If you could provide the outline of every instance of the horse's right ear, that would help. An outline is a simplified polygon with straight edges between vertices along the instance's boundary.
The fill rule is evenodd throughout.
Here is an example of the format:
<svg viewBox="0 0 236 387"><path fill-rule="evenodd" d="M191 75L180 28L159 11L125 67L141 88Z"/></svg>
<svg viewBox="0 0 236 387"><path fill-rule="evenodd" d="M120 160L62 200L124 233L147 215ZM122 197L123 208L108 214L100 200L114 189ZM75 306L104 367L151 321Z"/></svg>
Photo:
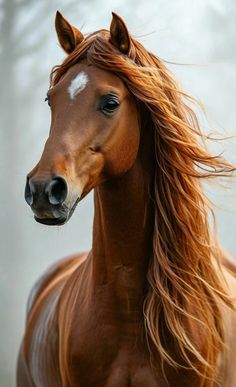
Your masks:
<svg viewBox="0 0 236 387"><path fill-rule="evenodd" d="M68 54L70 54L73 50L74 52L75 47L84 40L84 37L82 33L75 27L70 24L62 15L59 11L57 11L55 21L55 26L59 42L61 46L66 52Z"/></svg>

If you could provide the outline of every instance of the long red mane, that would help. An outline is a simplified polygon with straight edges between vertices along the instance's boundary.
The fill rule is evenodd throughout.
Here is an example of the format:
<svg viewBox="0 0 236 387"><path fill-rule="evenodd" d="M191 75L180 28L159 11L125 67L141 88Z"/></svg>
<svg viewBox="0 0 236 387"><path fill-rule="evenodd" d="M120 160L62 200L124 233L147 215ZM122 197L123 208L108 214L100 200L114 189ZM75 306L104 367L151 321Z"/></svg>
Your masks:
<svg viewBox="0 0 236 387"><path fill-rule="evenodd" d="M221 304L233 308L232 301L228 295L223 276L216 273L215 266L219 264L220 252L216 237L209 227L209 212L214 216L211 206L201 188L201 180L227 175L235 169L221 157L211 155L203 145L202 141L204 137L200 130L196 115L186 102L191 98L184 94L162 61L157 57L146 51L142 45L133 38L129 57L121 54L109 41L109 32L104 29L88 36L66 59L63 64L53 70L51 78L52 85L56 84L67 70L74 64L85 58L88 63L116 74L123 80L129 90L138 101L144 105L146 114L154 133L156 160L156 167L153 198L155 205L155 222L153 236L153 252L147 276L148 292L144 305L144 317L148 339L161 355L164 370L167 365L192 369L199 376L200 386L213 386L216 379L217 360L220 353L224 348L223 323L221 312Z"/></svg>

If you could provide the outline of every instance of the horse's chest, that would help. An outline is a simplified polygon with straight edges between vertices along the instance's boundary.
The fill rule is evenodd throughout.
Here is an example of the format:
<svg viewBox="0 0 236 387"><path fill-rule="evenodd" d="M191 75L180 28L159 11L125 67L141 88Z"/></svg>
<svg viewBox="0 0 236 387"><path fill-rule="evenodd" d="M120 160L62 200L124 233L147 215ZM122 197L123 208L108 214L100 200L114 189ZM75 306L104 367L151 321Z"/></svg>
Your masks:
<svg viewBox="0 0 236 387"><path fill-rule="evenodd" d="M113 362L110 368L104 387L118 387L122 386L127 387L164 387L164 385L161 381L159 377L156 375L148 362L140 361L140 357L136 355L136 356L129 353L125 354L122 350L117 354L117 358Z"/></svg>
<svg viewBox="0 0 236 387"><path fill-rule="evenodd" d="M134 353L129 349L125 348L117 348L117 352L115 356L109 358L105 352L102 359L97 359L97 362L91 360L89 361L84 361L78 355L78 359L74 359L74 365L71 371L72 378L74 387L87 387L85 386L95 387L166 387L161 378L157 376L148 361L144 361L142 354Z"/></svg>
<svg viewBox="0 0 236 387"><path fill-rule="evenodd" d="M95 314L89 313L89 319L83 318L81 312L73 321L69 338L67 360L70 387L168 387L167 383L163 378L159 360L155 361L155 368L151 364L150 355L144 330L141 323L122 322L118 326L113 319L106 318L103 314L100 321ZM59 352L65 354L64 350L60 345L58 338L58 330L63 328L54 317L56 301L47 304L51 307L46 307L39 316L33 333L29 356L31 373L36 387L59 387L63 385L60 376L63 372L59 365ZM176 382L176 378L168 378L169 386L183 386ZM193 382L192 387L199 386Z"/></svg>
<svg viewBox="0 0 236 387"><path fill-rule="evenodd" d="M74 335L71 338L72 359L71 368L71 374L73 382L73 386L84 387L155 387L162 387L167 386L161 380L151 366L150 355L147 345L144 331L139 324L122 323L122 328L114 323L94 321L84 325L81 320L80 328L74 329L73 333L77 332L77 340Z"/></svg>

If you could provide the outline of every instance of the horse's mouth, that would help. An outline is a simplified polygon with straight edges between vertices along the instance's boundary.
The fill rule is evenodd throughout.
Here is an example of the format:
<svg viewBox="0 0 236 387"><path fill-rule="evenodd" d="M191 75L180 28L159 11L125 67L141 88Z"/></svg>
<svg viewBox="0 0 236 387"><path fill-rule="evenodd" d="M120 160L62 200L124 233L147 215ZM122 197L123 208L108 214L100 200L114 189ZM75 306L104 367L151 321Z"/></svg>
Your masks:
<svg viewBox="0 0 236 387"><path fill-rule="evenodd" d="M40 217L35 215L34 218L37 222L45 225L52 226L59 226L63 225L68 222L74 212L77 205L80 199L79 196L77 199L71 208L72 209L67 209L67 211L66 212L64 208L63 210L63 214L61 216L55 217Z"/></svg>
<svg viewBox="0 0 236 387"><path fill-rule="evenodd" d="M34 216L34 219L39 223L46 225L53 226L57 226L62 225L66 223L68 219L68 217L51 218L41 218Z"/></svg>

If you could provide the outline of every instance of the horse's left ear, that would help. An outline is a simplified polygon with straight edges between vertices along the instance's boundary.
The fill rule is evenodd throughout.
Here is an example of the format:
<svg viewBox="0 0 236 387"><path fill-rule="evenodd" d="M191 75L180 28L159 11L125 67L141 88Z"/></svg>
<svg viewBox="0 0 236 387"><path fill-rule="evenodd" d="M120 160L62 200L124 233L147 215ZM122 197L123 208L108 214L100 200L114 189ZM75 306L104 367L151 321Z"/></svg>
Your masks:
<svg viewBox="0 0 236 387"><path fill-rule="evenodd" d="M75 47L84 40L84 37L82 33L75 27L70 24L62 15L59 11L57 11L55 21L55 26L59 42L62 48L69 54L73 51L74 51Z"/></svg>
<svg viewBox="0 0 236 387"><path fill-rule="evenodd" d="M112 12L112 19L110 27L111 43L116 47L124 54L128 54L130 50L131 44L131 39L127 28L124 22L121 17L116 14L116 13Z"/></svg>

